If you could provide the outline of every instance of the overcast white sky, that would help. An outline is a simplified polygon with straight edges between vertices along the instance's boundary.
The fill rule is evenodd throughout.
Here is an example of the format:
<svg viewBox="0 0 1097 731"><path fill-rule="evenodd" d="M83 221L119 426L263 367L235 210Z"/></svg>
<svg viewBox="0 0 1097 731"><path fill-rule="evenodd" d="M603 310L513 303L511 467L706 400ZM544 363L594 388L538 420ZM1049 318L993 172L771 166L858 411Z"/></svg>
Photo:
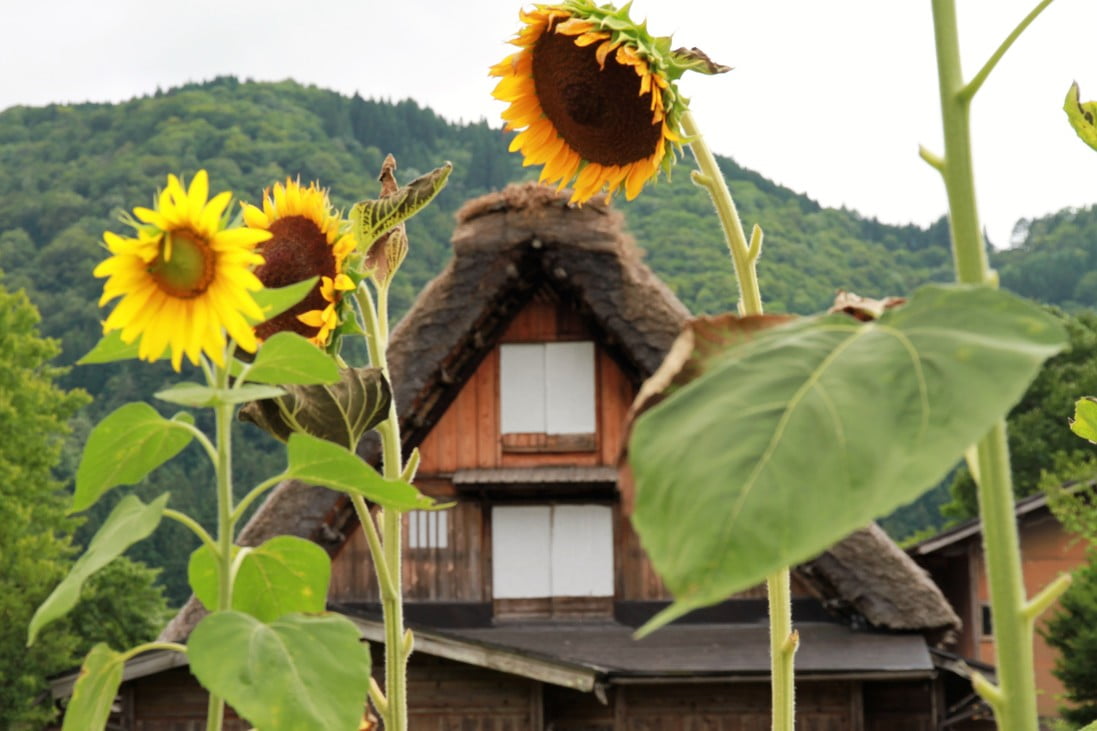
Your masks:
<svg viewBox="0 0 1097 731"><path fill-rule="evenodd" d="M173 3L144 0L0 0L5 33L0 49L0 108L56 102L115 101L222 74L265 80L293 79L350 94L396 100L409 97L451 119L496 121L503 106L491 98L487 67L509 52L505 42L517 31L519 2L508 0L314 0L292 3L275 0L191 0ZM633 18L647 18L654 34L674 34L676 45L696 46L735 70L720 77L687 76L682 86L713 149L829 206L846 206L889 223L929 223L946 210L938 175L917 157L918 144L941 151L930 0L635 0ZM1016 44L974 101L976 170L982 217L995 245L1006 245L1015 219L1097 202L1097 154L1083 145L1068 126L1060 107L1071 80L1080 82L1083 99L1097 99L1097 63L1094 56L1097 1L1057 0ZM958 0L966 73L970 77L1036 0Z"/></svg>

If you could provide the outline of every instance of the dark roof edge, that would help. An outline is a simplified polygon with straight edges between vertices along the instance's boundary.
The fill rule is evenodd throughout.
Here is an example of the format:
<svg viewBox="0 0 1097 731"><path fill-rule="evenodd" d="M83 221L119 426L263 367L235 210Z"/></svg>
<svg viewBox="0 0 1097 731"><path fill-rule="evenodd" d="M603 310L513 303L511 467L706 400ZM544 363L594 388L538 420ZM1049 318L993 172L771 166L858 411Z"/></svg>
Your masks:
<svg viewBox="0 0 1097 731"><path fill-rule="evenodd" d="M979 518L972 518L954 527L922 541L908 548L907 552L912 555L924 556L957 543L970 537L981 534L981 522ZM1015 501L1015 515L1019 518L1038 510L1047 506L1047 493L1040 492Z"/></svg>

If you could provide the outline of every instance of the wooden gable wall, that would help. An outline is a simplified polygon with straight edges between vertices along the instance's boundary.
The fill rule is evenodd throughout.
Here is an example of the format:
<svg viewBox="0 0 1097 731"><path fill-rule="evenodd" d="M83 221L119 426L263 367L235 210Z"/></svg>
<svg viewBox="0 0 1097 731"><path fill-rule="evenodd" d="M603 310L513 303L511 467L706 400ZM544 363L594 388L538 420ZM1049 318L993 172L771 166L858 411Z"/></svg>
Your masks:
<svg viewBox="0 0 1097 731"><path fill-rule="evenodd" d="M466 469L495 469L558 466L615 466L624 435L625 418L639 384L633 384L572 305L560 301L553 291L544 288L518 313L501 338L498 344L595 340L595 366L596 430L593 448L576 451L540 451L511 443L505 447L500 433L499 384L500 348L493 346L420 445L421 460L415 483L424 491L439 498L457 500L458 496L451 479L455 471ZM490 501L466 496L447 512L444 547L405 548L402 566L406 600L414 602L492 602ZM620 502L614 503L614 598L618 601L660 601L672 598L653 568ZM350 534L333 560L330 598L337 602L377 602L379 595L366 541L359 529ZM764 585L740 593L740 597L765 597ZM807 595L797 582L795 596Z"/></svg>
<svg viewBox="0 0 1097 731"><path fill-rule="evenodd" d="M551 466L612 466L616 464L626 415L636 389L601 342L595 345L596 430L593 448L574 451L539 451L512 444L504 448L500 432L499 385L500 347L492 348L420 445L421 459L416 482L423 491L441 498L457 498L451 478L456 470L483 468L521 468ZM490 505L479 499L463 499L447 512L445 548L405 548L402 566L406 596L409 601L491 602ZM498 343L548 342L598 340L574 308L560 301L551 290L543 289L517 314ZM376 581L366 542L358 529L347 538L334 560L330 599L341 602L372 602L378 600ZM621 598L650 599L666 598L665 592L652 571L626 518L615 508L617 570L638 578L617 583Z"/></svg>

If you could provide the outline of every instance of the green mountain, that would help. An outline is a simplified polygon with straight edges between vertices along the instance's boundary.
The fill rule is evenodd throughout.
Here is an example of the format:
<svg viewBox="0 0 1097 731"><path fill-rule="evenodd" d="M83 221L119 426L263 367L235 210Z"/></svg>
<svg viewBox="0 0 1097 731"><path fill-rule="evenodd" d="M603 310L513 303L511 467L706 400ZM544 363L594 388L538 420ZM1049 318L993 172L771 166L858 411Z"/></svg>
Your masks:
<svg viewBox="0 0 1097 731"><path fill-rule="evenodd" d="M992 255L992 263L998 271L1003 286L1027 297L1055 304L1070 312L1097 307L1097 205L1077 209L1067 209L1036 219L1021 219L1014 228L1016 246Z"/></svg>
<svg viewBox="0 0 1097 731"><path fill-rule="evenodd" d="M506 150L510 136L485 122L454 125L410 100L388 104L292 83L246 83L227 77L121 103L11 108L0 113L0 264L8 289L24 288L43 315L42 332L63 342L62 364L71 364L97 341L104 312L96 306L102 283L90 274L104 255L100 243L103 229L121 230L113 212L147 203L170 171L187 175L206 167L214 191L230 189L251 202L259 202L264 187L289 176L321 181L341 208L377 192L376 176L385 153L395 154L404 181L449 159L455 164L450 183L435 202L408 225L412 251L393 292L395 311L402 312L447 259L454 212L466 199L536 175ZM765 229L765 247L759 273L767 310L804 313L824 309L840 287L871 297L906 293L925 282L952 278L945 221L926 228L886 225L848 210L829 209L725 158L720 161L747 226L757 221ZM696 313L733 309L735 286L722 236L706 195L689 182L688 167L681 165L670 182L661 181L632 202L616 201L652 267ZM87 389L96 399L78 418L57 475L71 477L89 427L123 402L145 398L175 377L166 367L131 364L74 368L62 385ZM147 496L168 488L174 505L212 523L214 511L202 487L210 482L210 470L197 447L192 447L135 489ZM188 533L172 523L134 550L135 557L164 568L169 595L175 602L186 596L184 548L195 544ZM237 437L256 457L237 461L236 485L243 491L282 467L280 450L265 449L267 437L242 424ZM1041 251L1045 239L1069 250L1075 234L1044 220L1031 222L1024 250ZM1070 301L1089 303L1087 292L1097 293L1097 282L1081 275L1068 285ZM1003 282L1009 279L1027 254L1021 251L1002 253ZM116 490L93 509L88 531L104 515L123 490ZM1072 255L1044 252L1053 261Z"/></svg>

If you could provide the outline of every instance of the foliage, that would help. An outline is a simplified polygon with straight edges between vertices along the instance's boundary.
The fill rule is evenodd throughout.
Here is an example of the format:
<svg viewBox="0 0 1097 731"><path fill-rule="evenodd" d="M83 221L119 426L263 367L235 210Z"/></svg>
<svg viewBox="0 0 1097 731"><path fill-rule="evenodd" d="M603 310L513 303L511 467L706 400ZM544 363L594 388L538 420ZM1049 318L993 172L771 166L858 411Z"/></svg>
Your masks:
<svg viewBox="0 0 1097 731"><path fill-rule="evenodd" d="M1060 606L1047 622L1042 633L1049 646L1057 650L1054 673L1066 688L1066 699L1070 705L1062 708L1063 717L1075 728L1097 720L1097 663L1093 662L1097 655L1097 549L1090 549L1087 564L1074 572L1071 586L1060 599Z"/></svg>
<svg viewBox="0 0 1097 731"><path fill-rule="evenodd" d="M506 151L508 135L482 122L452 124L410 100L393 103L346 96L293 82L253 83L225 77L118 104L52 105L40 108L16 107L0 112L0 168L21 173L0 178L0 262L13 286L24 288L43 313L42 332L62 342L61 364L70 364L96 344L98 284L87 274L103 256L98 244L103 229L112 226L111 210L146 198L168 171L192 172L203 165L217 181L258 203L264 186L288 176L323 180L343 209L379 190L374 174L389 151L401 161L403 179L412 179L445 158L455 163L448 187L407 225L414 249L391 288L392 311L399 315L446 262L454 212L464 200L536 175ZM809 313L826 308L838 287L873 296L908 293L924 282L951 280L947 224L943 218L928 228L887 225L844 209L828 209L722 157L718 160L745 220L765 223L766 251L760 277L767 311ZM736 295L722 234L706 196L681 168L672 180L650 186L633 202L615 201L653 269L693 311L711 313L733 309ZM993 258L1007 288L1069 307L1097 304L1097 285L1092 298L1074 297L1086 272L1097 268L1097 208L1024 222L1024 244ZM75 418L59 472L69 478L90 426L122 404L158 391L168 382L169 367L125 364L84 366L63 376L63 386L85 388L96 400ZM119 498L131 489L146 501L169 488L173 505L211 528L215 509L191 487L208 484L213 474L194 445L136 487L117 490L91 509L77 537L85 543ZM173 522L134 549L134 556L163 569L160 579L174 605L187 598L186 555L198 545L190 533ZM235 485L251 485L282 466L275 442L250 424L236 424L233 437L252 457L234 464ZM1020 274L1043 269L1079 279L1044 290L1046 277L1031 281ZM923 525L902 517L900 534ZM347 360L362 362L363 351L346 349ZM208 432L212 420L200 413L197 426Z"/></svg>
<svg viewBox="0 0 1097 731"><path fill-rule="evenodd" d="M1084 469L1092 450L1066 428L1079 394L1097 393L1097 313L1086 310L1070 316L1055 308L1048 308L1065 324L1070 340L1069 349L1050 359L1008 416L1009 444L1016 496L1021 497L1037 491L1042 483L1063 482L1083 476L1078 473L1078 464ZM951 501L942 507L942 512L956 523L978 514L974 484L966 468L959 470L951 486Z"/></svg>
<svg viewBox="0 0 1097 731"><path fill-rule="evenodd" d="M1097 307L1097 205L1076 209L1068 209L1035 219L1021 219L1014 229L1014 247L995 253L992 260L999 273L1002 285L1025 296L1058 305L1070 312Z"/></svg>
<svg viewBox="0 0 1097 731"><path fill-rule="evenodd" d="M45 705L33 705L45 688L47 675L72 668L79 657L97 641L126 645L156 636L167 610L160 590L152 586L156 571L126 560L94 579L69 621L32 648L26 648L26 627L35 608L72 563L71 536L79 521L65 516L66 498L52 471L61 453L67 421L88 399L78 390L63 390L54 384L63 371L47 364L59 352L57 342L38 336L38 314L23 292L11 293L0 283L0 551L5 569L0 573L0 685L0 728L20 722L37 723L49 713Z"/></svg>
<svg viewBox="0 0 1097 731"><path fill-rule="evenodd" d="M755 320L733 320L720 326L719 336L696 345L686 367L668 358L648 384L662 383L665 370L679 367L689 383L660 391L666 398L635 420L629 442L629 466L636 482L634 525L655 567L675 597L675 604L644 627L658 626L692 609L711 604L820 553L851 532L938 482L966 449L1000 419L1047 359L1065 344L1065 332L1054 317L1014 295L990 288L934 285L919 289L907 303L866 324L844 314L804 318L766 329ZM724 515L721 530L712 530L711 515ZM803 489L808 474L812 489Z"/></svg>

